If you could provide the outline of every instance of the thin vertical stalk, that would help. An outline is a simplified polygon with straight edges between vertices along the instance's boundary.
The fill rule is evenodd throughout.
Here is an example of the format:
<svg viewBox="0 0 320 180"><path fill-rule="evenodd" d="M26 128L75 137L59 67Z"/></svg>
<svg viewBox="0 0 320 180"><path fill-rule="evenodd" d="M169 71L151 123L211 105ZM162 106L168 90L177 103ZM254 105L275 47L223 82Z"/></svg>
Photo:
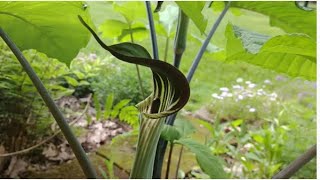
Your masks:
<svg viewBox="0 0 320 180"><path fill-rule="evenodd" d="M142 98L145 98L145 94L143 89L142 80L140 73L139 67L140 66L136 65L136 69L139 83L140 88L142 96L144 97Z"/></svg>
<svg viewBox="0 0 320 180"><path fill-rule="evenodd" d="M168 49L169 43L170 38L168 37L166 37L165 51L163 52L165 53L164 56L164 61L167 62Z"/></svg>
<svg viewBox="0 0 320 180"><path fill-rule="evenodd" d="M174 50L175 54L174 59L174 66L178 68L180 64L182 56L185 50L186 46L187 34L189 22L189 18L180 8L179 13L178 22L176 34L175 39Z"/></svg>
<svg viewBox="0 0 320 180"><path fill-rule="evenodd" d="M131 43L134 43L134 41L132 29L131 24L129 24L130 37Z"/></svg>
<svg viewBox="0 0 320 180"><path fill-rule="evenodd" d="M200 49L194 60L192 65L187 75L187 79L189 83L190 82L204 53L206 48L210 41L212 37L222 20L230 6L231 1L228 1L225 6L223 10L214 24ZM158 145L156 155L156 162L154 166L153 178L160 178L161 176L162 167L164 156L166 149L167 145L167 141L160 139ZM173 125L175 119L177 115L177 113L170 116L166 119L166 124ZM179 60L179 63L175 62L174 64L179 65L180 62Z"/></svg>
<svg viewBox="0 0 320 180"><path fill-rule="evenodd" d="M301 168L307 163L313 159L316 155L317 151L316 146L318 145L313 145L312 147L308 149L305 153L300 156L285 168L271 178L274 179L287 179L289 178Z"/></svg>
<svg viewBox="0 0 320 180"><path fill-rule="evenodd" d="M157 41L155 28L153 20L152 12L151 8L150 1L146 1L146 6L148 18L149 22L150 32L152 43L153 54L153 58L157 60L159 59L158 50L158 48Z"/></svg>
<svg viewBox="0 0 320 180"><path fill-rule="evenodd" d="M170 168L171 162L172 153L174 144L171 142L170 143L170 148L169 153L167 166L166 175L165 179L169 179Z"/></svg>
<svg viewBox="0 0 320 180"><path fill-rule="evenodd" d="M190 69L187 75L187 80L190 82L197 68L200 61L201 60L204 53L213 35L217 29L222 20L230 6L230 2L231 4L230 0L225 6L222 12L219 16L217 20L216 20L207 37L203 43L202 48L201 46L200 50L196 56Z"/></svg>
<svg viewBox="0 0 320 180"><path fill-rule="evenodd" d="M170 147L168 159L166 173L165 179L169 179L170 168L172 155L174 145L171 141L170 143Z"/></svg>
<svg viewBox="0 0 320 180"><path fill-rule="evenodd" d="M0 27L0 35L14 54L20 63L23 68L26 72L44 101L48 107L60 128L73 151L83 171L87 178L96 178L96 174L93 168L82 147L72 132L62 113L56 105L46 89L41 81L22 53L19 49L11 40L4 31Z"/></svg>
<svg viewBox="0 0 320 180"><path fill-rule="evenodd" d="M136 68L138 79L139 84L141 93L143 97L144 99L145 97L145 95L142 83L142 79L140 73L139 67L140 66L136 65L135 64ZM131 24L129 24L130 36L131 42L134 43L134 40L132 31Z"/></svg>
<svg viewBox="0 0 320 180"><path fill-rule="evenodd" d="M183 150L183 145L181 145L181 150L180 148L179 156L176 169L175 175L175 179L178 179L178 174L180 166L182 156Z"/></svg>

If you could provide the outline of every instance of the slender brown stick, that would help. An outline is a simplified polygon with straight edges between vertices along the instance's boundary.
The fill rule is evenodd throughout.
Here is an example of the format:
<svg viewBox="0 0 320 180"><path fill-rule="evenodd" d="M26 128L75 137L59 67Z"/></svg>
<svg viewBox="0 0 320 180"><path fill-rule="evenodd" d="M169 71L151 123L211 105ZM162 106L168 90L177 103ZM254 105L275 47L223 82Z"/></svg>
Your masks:
<svg viewBox="0 0 320 180"><path fill-rule="evenodd" d="M166 174L165 179L168 179L169 177L170 167L171 163L171 159L174 145L171 141L170 143L170 147L168 160L167 165Z"/></svg>
<svg viewBox="0 0 320 180"><path fill-rule="evenodd" d="M183 145L181 145L181 148L179 153L179 157L178 161L175 175L175 179L178 179L178 174L179 170L182 157L183 149Z"/></svg>
<svg viewBox="0 0 320 180"><path fill-rule="evenodd" d="M285 168L278 173L271 178L273 179L287 179L289 178L300 169L307 163L313 159L316 155L316 144L310 148L303 154L300 156Z"/></svg>

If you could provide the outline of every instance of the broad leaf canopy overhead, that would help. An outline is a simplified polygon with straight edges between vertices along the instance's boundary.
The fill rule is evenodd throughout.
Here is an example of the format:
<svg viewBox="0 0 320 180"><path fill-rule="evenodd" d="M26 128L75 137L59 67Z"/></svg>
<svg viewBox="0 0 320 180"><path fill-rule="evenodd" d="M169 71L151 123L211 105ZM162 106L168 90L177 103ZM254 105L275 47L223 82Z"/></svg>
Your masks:
<svg viewBox="0 0 320 180"><path fill-rule="evenodd" d="M0 25L21 50L30 49L36 49L47 54L50 57L56 58L67 64L76 56L81 48L86 46L90 38L89 33L82 26L77 17L77 15L81 15L85 19L90 22L88 11L85 4L81 2L0 2Z"/></svg>

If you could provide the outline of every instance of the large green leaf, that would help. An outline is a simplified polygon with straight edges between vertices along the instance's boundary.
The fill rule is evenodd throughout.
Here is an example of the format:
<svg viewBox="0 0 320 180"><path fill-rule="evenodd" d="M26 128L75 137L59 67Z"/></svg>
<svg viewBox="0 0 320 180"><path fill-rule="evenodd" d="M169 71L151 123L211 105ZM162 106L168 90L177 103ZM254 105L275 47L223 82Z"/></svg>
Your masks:
<svg viewBox="0 0 320 180"><path fill-rule="evenodd" d="M310 60L314 62L316 62L316 41L307 36L298 34L286 34L288 35L277 36L271 39L264 44L261 49L261 53L262 52L268 51L266 52L280 53L293 54L297 55L306 56L308 60Z"/></svg>
<svg viewBox="0 0 320 180"><path fill-rule="evenodd" d="M220 12L223 11L224 8L226 4L224 1L215 1L213 2L212 0L212 3L210 7L213 11L214 12L222 13ZM242 15L244 13L242 12L241 11L241 10L237 8L229 8L229 10L227 10L233 14L233 15L238 16Z"/></svg>
<svg viewBox="0 0 320 180"><path fill-rule="evenodd" d="M176 3L182 10L194 23L200 31L202 33L204 33L207 26L207 20L202 13L202 11L205 5L205 1L176 1Z"/></svg>
<svg viewBox="0 0 320 180"><path fill-rule="evenodd" d="M116 38L116 37L120 36L123 30L123 29L128 28L128 24L119 20L111 19L109 19L107 20L101 24L99 28L98 27L99 32L102 32L102 37L112 38Z"/></svg>
<svg viewBox="0 0 320 180"><path fill-rule="evenodd" d="M131 24L135 21L140 18L145 18L146 16L146 11L143 2L135 2L131 1L133 2L114 2L114 10L122 14L125 19L126 19L127 23Z"/></svg>
<svg viewBox="0 0 320 180"><path fill-rule="evenodd" d="M190 121L186 120L176 119L174 126L168 125L165 124L163 128L161 133L161 137L166 140L172 142L181 138L186 138L196 131L195 127L194 127Z"/></svg>
<svg viewBox="0 0 320 180"><path fill-rule="evenodd" d="M233 1L231 4L232 7L236 7L254 11L270 16L270 25L279 27L289 33L303 33L307 34L316 40L316 11L305 11L298 8L293 1L283 2L280 1L276 2L271 2L251 1L253 2L245 1Z"/></svg>
<svg viewBox="0 0 320 180"><path fill-rule="evenodd" d="M161 138L165 139L166 141L173 142L175 140L177 140L181 138L181 135L179 131L176 127L170 125L164 124L164 125L161 132Z"/></svg>
<svg viewBox="0 0 320 180"><path fill-rule="evenodd" d="M242 41L238 38L237 38L235 33L234 32L233 27L230 23L226 26L225 35L227 39L226 47L226 51L227 57L235 54L240 52L244 52L245 50L243 46Z"/></svg>
<svg viewBox="0 0 320 180"><path fill-rule="evenodd" d="M90 17L83 3L81 2L0 2L0 24L3 29L18 46L21 50L30 49L36 49L47 54L49 56L58 59L67 64L78 54L79 49L86 46L91 35L84 29L82 27L77 17L78 14L84 17L86 21L90 22Z"/></svg>
<svg viewBox="0 0 320 180"><path fill-rule="evenodd" d="M121 34L118 38L119 41L122 42L127 42L131 41L131 37L134 42L141 41L149 37L149 33L144 23L140 22L134 22L131 27L131 29L128 28L124 29L123 30ZM132 37L131 35L132 33Z"/></svg>
<svg viewBox="0 0 320 180"><path fill-rule="evenodd" d="M234 60L238 60L243 61L268 69L274 70L278 72L285 73L291 76L296 77L303 77L309 80L316 80L316 45L315 41L311 38L307 36L300 34L288 34L274 37L269 40L263 45L258 53L253 54L244 49L241 43L241 40L236 38L236 37L230 24L226 29L227 44L226 48L228 61Z"/></svg>
<svg viewBox="0 0 320 180"><path fill-rule="evenodd" d="M309 80L316 80L316 63L315 63L309 59L309 58L297 55L285 53L276 53L265 51L266 52L261 52L257 54L256 55L245 52L239 53L234 55L230 57L228 57L228 60L239 60L247 62L251 64L259 66L264 68L273 70L281 73L285 73L290 76L295 77L303 77Z"/></svg>
<svg viewBox="0 0 320 180"><path fill-rule="evenodd" d="M267 35L258 33L236 26L233 25L232 27L234 31L234 35L238 38L241 39L243 45L246 50L251 53L256 53L260 50L264 43L266 43L271 37ZM227 26L227 28L232 28L229 26Z"/></svg>
<svg viewBox="0 0 320 180"><path fill-rule="evenodd" d="M193 153L195 153L197 161L201 169L212 178L217 178L221 179L222 178L226 178L227 176L223 168L222 161L221 159L216 156L213 155L208 147L195 141L191 139L181 139L174 142L185 146L190 149Z"/></svg>
<svg viewBox="0 0 320 180"><path fill-rule="evenodd" d="M117 41L126 42L131 41L131 32L132 34L132 40L136 41L140 41L146 39L149 35L147 30L145 26L142 22L135 22L130 25L128 23L121 21L112 19L108 19L99 27L99 31L102 32L102 36L104 37L111 38L117 38ZM131 26L131 29L129 29L129 26Z"/></svg>

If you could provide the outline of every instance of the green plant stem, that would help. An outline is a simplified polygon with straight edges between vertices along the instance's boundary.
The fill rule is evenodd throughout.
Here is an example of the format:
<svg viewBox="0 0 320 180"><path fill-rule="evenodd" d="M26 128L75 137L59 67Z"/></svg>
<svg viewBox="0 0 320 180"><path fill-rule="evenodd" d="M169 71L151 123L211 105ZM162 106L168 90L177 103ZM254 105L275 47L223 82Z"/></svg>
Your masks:
<svg viewBox="0 0 320 180"><path fill-rule="evenodd" d="M130 172L125 169L115 162L113 162L114 166L115 166L119 169L124 172L129 176L130 174ZM96 152L97 155L109 161L111 161L111 159L106 156L106 155L99 152Z"/></svg>
<svg viewBox="0 0 320 180"><path fill-rule="evenodd" d="M170 168L172 155L174 145L171 141L170 143L170 147L168 159L166 173L165 179L169 179Z"/></svg>
<svg viewBox="0 0 320 180"><path fill-rule="evenodd" d="M186 47L187 35L188 28L189 22L189 18L180 8L179 13L178 22L176 34L175 38L174 51L175 55L174 60L174 66L178 68L180 64L182 56L184 52Z"/></svg>
<svg viewBox="0 0 320 180"><path fill-rule="evenodd" d="M14 54L26 72L44 101L48 107L60 128L73 151L83 171L87 178L95 178L97 177L93 167L92 166L82 147L72 132L65 119L63 115L52 99L41 81L32 68L19 49L11 40L4 31L0 27L0 35Z"/></svg>
<svg viewBox="0 0 320 180"><path fill-rule="evenodd" d="M210 41L212 37L222 20L224 16L229 8L231 2L227 2L222 12L212 27L202 46L193 62L193 63L187 75L187 79L189 83L191 81L195 71L204 53L206 48ZM160 139L158 144L155 163L154 166L153 178L158 178L158 180L161 176L162 166L165 153L167 145L167 141ZM167 118L166 123L166 124L173 125L175 119L177 115L177 113L175 113ZM173 63L176 64L178 63Z"/></svg>
<svg viewBox="0 0 320 180"><path fill-rule="evenodd" d="M190 82L197 68L200 61L201 60L204 53L213 35L216 31L226 13L230 6L230 3L232 2L227 2L223 10L216 21L215 22L209 33L195 58L187 75L187 80Z"/></svg>
<svg viewBox="0 0 320 180"><path fill-rule="evenodd" d="M145 3L146 3L147 14L148 16L150 31L152 43L153 55L153 59L159 60L158 49L156 34L155 28L153 20L152 12L151 8L150 1L146 1Z"/></svg>
<svg viewBox="0 0 320 180"><path fill-rule="evenodd" d="M183 150L183 145L181 145L181 148L179 154L178 163L177 161L177 166L175 174L175 179L178 179L178 174L180 166L182 156Z"/></svg>
<svg viewBox="0 0 320 180"><path fill-rule="evenodd" d="M144 99L145 97L145 95L142 83L142 79L140 73L139 67L140 66L136 65L136 69L139 83L140 88L142 96L143 96Z"/></svg>
<svg viewBox="0 0 320 180"><path fill-rule="evenodd" d="M271 178L273 179L287 179L289 178L301 168L307 163L313 159L316 155L317 152L316 147L317 145L315 144L310 148L303 154L300 156L290 164L284 169L282 170L278 173Z"/></svg>
<svg viewBox="0 0 320 180"><path fill-rule="evenodd" d="M132 29L131 24L129 23L130 37L131 43L134 43L134 41Z"/></svg>
<svg viewBox="0 0 320 180"><path fill-rule="evenodd" d="M139 67L136 63L135 67L136 65L136 68L138 79L139 84L141 93L144 99L145 97L145 95L142 83L142 79L140 73ZM129 24L130 36L132 44L133 42L134 44L134 40L132 31L131 24Z"/></svg>
<svg viewBox="0 0 320 180"><path fill-rule="evenodd" d="M166 63L167 61L168 50L169 42L170 38L168 37L166 37L165 51L164 54L165 52L164 57L163 61L164 60Z"/></svg>

